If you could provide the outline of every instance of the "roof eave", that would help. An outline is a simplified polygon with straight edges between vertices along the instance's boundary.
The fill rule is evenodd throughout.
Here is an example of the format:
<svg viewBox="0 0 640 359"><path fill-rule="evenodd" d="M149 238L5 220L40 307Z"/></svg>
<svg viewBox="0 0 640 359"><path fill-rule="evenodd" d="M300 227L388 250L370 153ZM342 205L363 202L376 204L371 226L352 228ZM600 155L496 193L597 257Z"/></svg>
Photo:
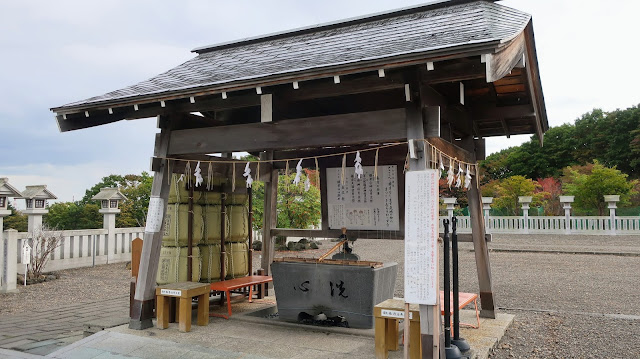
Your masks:
<svg viewBox="0 0 640 359"><path fill-rule="evenodd" d="M327 65L292 71L286 71L265 76L250 77L230 82L211 83L207 85L170 91L160 91L146 95L125 97L115 100L99 101L84 105L66 106L56 107L49 109L59 115L76 113L92 109L101 109L167 100L174 98L181 98L214 94L226 91L235 91L249 89L260 86L264 87L276 85L305 78L307 80L329 77L338 73L342 75L367 71L383 68L400 67L433 60L452 59L484 54L495 51L501 44L501 39L490 39L477 42L471 42L461 45L405 53L377 58L373 58L332 65Z"/></svg>

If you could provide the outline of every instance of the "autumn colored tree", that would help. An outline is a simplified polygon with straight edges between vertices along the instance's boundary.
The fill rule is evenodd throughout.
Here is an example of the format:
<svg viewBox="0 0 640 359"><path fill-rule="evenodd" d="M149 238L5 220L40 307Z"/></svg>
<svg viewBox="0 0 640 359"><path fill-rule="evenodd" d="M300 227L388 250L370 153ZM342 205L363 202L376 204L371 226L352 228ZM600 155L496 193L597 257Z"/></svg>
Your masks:
<svg viewBox="0 0 640 359"><path fill-rule="evenodd" d="M497 180L486 185L482 190L483 195L488 194L491 192L495 197L493 206L499 208L505 208L510 215L519 215L519 206L518 197L523 196L533 196L532 206L541 205L541 200L544 196L544 193L540 192L536 193L536 191L539 187L538 183L522 176L512 176L501 180Z"/></svg>
<svg viewBox="0 0 640 359"><path fill-rule="evenodd" d="M537 179L538 186L534 192L543 196L541 199L545 215L551 216L562 215L562 207L559 198L562 194L562 183L558 180L552 177L545 178Z"/></svg>

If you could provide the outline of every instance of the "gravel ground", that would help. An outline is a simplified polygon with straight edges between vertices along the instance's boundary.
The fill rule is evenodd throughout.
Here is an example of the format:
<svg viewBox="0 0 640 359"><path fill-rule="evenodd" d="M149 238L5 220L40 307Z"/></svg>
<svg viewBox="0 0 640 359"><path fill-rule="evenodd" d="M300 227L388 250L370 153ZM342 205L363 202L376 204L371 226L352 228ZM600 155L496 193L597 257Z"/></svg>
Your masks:
<svg viewBox="0 0 640 359"><path fill-rule="evenodd" d="M640 278L640 256L593 255L577 254L510 252L491 252L490 256L495 300L499 309L517 316L514 322L491 354L491 358L640 358L640 307L638 303ZM127 295L129 286L129 272L123 263L63 271L59 280L28 286L16 294L0 294L0 315L25 312L36 307L54 307L62 303L91 301ZM620 251L635 254L640 248L640 238L636 236L586 236L496 235L489 247L518 249L535 247L544 250L548 249ZM359 239L355 244L354 251L363 260L399 262L395 294L401 297L403 292L403 265L404 246L402 241ZM461 243L460 290L468 292L478 292L474 254L471 243ZM292 256L317 258L335 244L324 240L319 249L300 252L277 252L276 257ZM260 252L254 256L254 269L260 266Z"/></svg>
<svg viewBox="0 0 640 359"><path fill-rule="evenodd" d="M618 252L636 254L632 256L512 252L490 252L494 297L498 309L516 316L513 324L491 354L492 358L640 358L640 307L638 303L640 278L640 237L634 236L519 235L496 235L489 248L514 249ZM363 260L398 262L398 275L395 288L395 296L403 296L403 266L404 246L403 241L360 239L355 242L354 252ZM460 291L478 293L478 288L473 247L472 243L460 243ZM276 257L289 256L318 257L331 247L332 242L326 242L319 250L300 252L277 252Z"/></svg>
<svg viewBox="0 0 640 359"><path fill-rule="evenodd" d="M33 309L54 308L62 304L67 304L110 299L116 297L121 297L128 294L129 290L130 271L125 268L125 263L118 263L99 266L60 271L60 278L53 281L19 287L19 293L0 294L0 315L26 313Z"/></svg>

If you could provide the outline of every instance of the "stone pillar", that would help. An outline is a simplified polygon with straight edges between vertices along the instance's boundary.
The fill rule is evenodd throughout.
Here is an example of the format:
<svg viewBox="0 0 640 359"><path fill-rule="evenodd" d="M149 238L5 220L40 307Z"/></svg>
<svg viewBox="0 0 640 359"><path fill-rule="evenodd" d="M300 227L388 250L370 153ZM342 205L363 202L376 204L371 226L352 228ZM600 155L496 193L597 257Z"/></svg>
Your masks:
<svg viewBox="0 0 640 359"><path fill-rule="evenodd" d="M489 220L491 205L493 201L493 197L482 197L482 201L483 209L485 216L484 215L485 225L485 232L487 233L491 233L490 221Z"/></svg>
<svg viewBox="0 0 640 359"><path fill-rule="evenodd" d="M0 264L1 276L0 293L17 292L17 264L18 248L17 244L18 240L17 236L18 232L12 229L10 229L4 232L0 232Z"/></svg>
<svg viewBox="0 0 640 359"><path fill-rule="evenodd" d="M532 196L519 196L518 199L521 204L521 206L523 214L523 224L524 222L523 229L525 234L529 234L529 228L528 211L530 207L530 203L532 202Z"/></svg>
<svg viewBox="0 0 640 359"><path fill-rule="evenodd" d="M0 234L2 233L4 229L3 228L3 217L8 216L12 213L10 212L12 211L4 209L0 209Z"/></svg>
<svg viewBox="0 0 640 359"><path fill-rule="evenodd" d="M571 203L573 203L575 199L575 196L560 196L559 199L563 206L563 208L565 212L565 233L570 235L571 231L571 225L570 221L571 213Z"/></svg>
<svg viewBox="0 0 640 359"><path fill-rule="evenodd" d="M454 197L446 197L448 198L443 198L443 201L446 206L447 211L447 215L449 219L450 223L453 216L454 209L457 202L457 199Z"/></svg>
<svg viewBox="0 0 640 359"><path fill-rule="evenodd" d="M604 195L604 201L608 203L608 207L610 211L610 234L615 235L616 233L616 212L617 204L620 200L620 196L618 195Z"/></svg>
<svg viewBox="0 0 640 359"><path fill-rule="evenodd" d="M22 212L28 216L28 228L27 232L33 235L42 229L42 219L43 215L48 213L48 209L26 209Z"/></svg>
<svg viewBox="0 0 640 359"><path fill-rule="evenodd" d="M120 209L116 208L101 208L98 212L103 214L103 228L107 230L106 240L107 244L107 264L113 256L114 251L116 247L116 238L115 234L116 222L116 214L120 213Z"/></svg>

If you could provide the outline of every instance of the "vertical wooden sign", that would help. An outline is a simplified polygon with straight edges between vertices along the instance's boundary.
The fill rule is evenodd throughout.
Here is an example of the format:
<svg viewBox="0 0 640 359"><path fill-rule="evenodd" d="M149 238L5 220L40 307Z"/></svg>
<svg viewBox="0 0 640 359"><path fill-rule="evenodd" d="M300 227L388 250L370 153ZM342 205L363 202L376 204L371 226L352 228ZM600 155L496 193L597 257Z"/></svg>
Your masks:
<svg viewBox="0 0 640 359"><path fill-rule="evenodd" d="M440 175L440 171L435 169L429 169L420 171L410 171L406 173L405 196L405 299L406 303L414 303L426 305L436 305L438 293L438 244L437 246L439 213L438 198L438 182Z"/></svg>

